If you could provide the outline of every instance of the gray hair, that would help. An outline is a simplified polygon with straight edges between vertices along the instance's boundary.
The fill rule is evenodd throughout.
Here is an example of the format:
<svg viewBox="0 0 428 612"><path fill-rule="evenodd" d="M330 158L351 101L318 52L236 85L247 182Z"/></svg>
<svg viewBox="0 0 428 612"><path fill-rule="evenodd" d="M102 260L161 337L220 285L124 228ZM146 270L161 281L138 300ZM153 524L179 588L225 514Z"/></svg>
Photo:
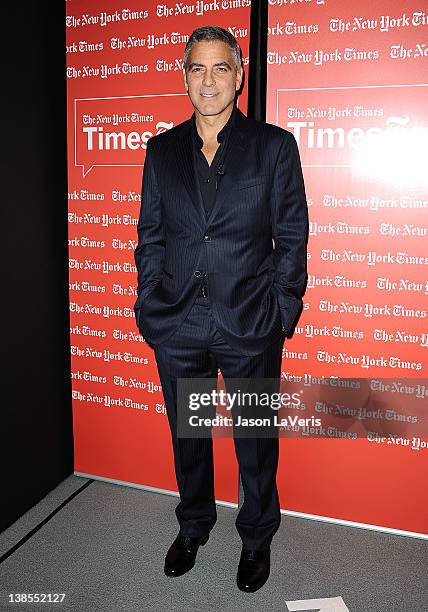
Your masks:
<svg viewBox="0 0 428 612"><path fill-rule="evenodd" d="M190 36L187 42L184 53L184 69L187 72L189 54L192 47L197 43L203 41L220 41L229 45L231 52L233 61L238 71L242 64L242 52L240 47L234 36L226 30L217 26L204 26L194 30Z"/></svg>

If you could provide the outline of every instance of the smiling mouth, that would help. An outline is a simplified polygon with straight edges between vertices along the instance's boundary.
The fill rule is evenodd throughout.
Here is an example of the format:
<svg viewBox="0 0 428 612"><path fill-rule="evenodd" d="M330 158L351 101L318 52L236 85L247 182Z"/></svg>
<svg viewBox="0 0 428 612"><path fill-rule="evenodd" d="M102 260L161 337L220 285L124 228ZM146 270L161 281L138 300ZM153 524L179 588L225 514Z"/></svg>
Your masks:
<svg viewBox="0 0 428 612"><path fill-rule="evenodd" d="M210 98L214 97L218 94L209 94L201 93L200 95L203 97Z"/></svg>

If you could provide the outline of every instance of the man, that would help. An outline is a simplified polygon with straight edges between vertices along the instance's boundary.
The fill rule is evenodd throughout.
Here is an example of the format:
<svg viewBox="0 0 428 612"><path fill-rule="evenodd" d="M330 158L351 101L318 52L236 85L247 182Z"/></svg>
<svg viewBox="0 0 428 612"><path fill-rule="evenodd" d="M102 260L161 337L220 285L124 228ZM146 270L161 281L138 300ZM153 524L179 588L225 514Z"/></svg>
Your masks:
<svg viewBox="0 0 428 612"><path fill-rule="evenodd" d="M205 545L216 519L211 437L196 439L177 436L177 379L182 378L210 378L216 380L219 368L224 378L280 379L283 340L291 331L299 313L306 284L306 246L308 227L306 198L295 137L279 127L248 119L234 104L243 79L241 51L234 37L223 28L208 26L193 31L184 51L184 83L195 111L190 119L148 141L143 177L142 201L135 258L138 274L138 298L134 307L139 330L154 349L171 431L180 501L176 509L180 530L165 559L165 574L179 577L193 567L199 545ZM240 590L254 592L266 582L270 569L270 543L281 522L276 480L278 457L278 436L262 438L235 437L234 441L245 497L235 523L243 544L236 581Z"/></svg>

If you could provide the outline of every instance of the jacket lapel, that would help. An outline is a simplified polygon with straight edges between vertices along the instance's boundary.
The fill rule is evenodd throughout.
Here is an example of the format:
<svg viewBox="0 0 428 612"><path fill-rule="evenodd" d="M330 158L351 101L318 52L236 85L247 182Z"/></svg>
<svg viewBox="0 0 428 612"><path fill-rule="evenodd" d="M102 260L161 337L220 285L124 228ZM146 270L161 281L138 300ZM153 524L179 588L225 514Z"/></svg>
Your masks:
<svg viewBox="0 0 428 612"><path fill-rule="evenodd" d="M214 217L229 198L233 198L234 190L233 192L234 185L232 177L239 175L239 169L242 168L244 154L246 150L244 145L245 141L245 129L247 125L247 117L237 108L235 122L230 132L228 145L223 164L224 171L224 175L220 177L214 205L206 222L210 224Z"/></svg>
<svg viewBox="0 0 428 612"><path fill-rule="evenodd" d="M175 143L177 166L183 182L200 219L204 226L210 223L226 198L231 196L231 192L228 175L235 174L242 161L243 152L245 152L245 132L247 125L247 118L237 107L235 120L234 124L230 132L228 146L223 164L225 171L225 175L220 177L214 205L207 219L201 194L196 170L193 158L191 124L190 119L183 124L183 133L176 138Z"/></svg>
<svg viewBox="0 0 428 612"><path fill-rule="evenodd" d="M175 138L175 144L177 167L181 176L182 180L195 207L199 216L205 220L205 212L193 158L191 124L190 119L183 124L183 133Z"/></svg>

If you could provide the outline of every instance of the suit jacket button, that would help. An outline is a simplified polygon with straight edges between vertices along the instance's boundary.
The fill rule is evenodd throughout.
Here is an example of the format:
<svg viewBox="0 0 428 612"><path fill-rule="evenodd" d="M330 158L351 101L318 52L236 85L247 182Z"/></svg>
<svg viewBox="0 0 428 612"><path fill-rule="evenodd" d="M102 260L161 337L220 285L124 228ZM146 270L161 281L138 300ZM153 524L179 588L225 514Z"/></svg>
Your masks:
<svg viewBox="0 0 428 612"><path fill-rule="evenodd" d="M194 276L196 277L200 277L202 276L202 272L198 270L194 271Z"/></svg>

